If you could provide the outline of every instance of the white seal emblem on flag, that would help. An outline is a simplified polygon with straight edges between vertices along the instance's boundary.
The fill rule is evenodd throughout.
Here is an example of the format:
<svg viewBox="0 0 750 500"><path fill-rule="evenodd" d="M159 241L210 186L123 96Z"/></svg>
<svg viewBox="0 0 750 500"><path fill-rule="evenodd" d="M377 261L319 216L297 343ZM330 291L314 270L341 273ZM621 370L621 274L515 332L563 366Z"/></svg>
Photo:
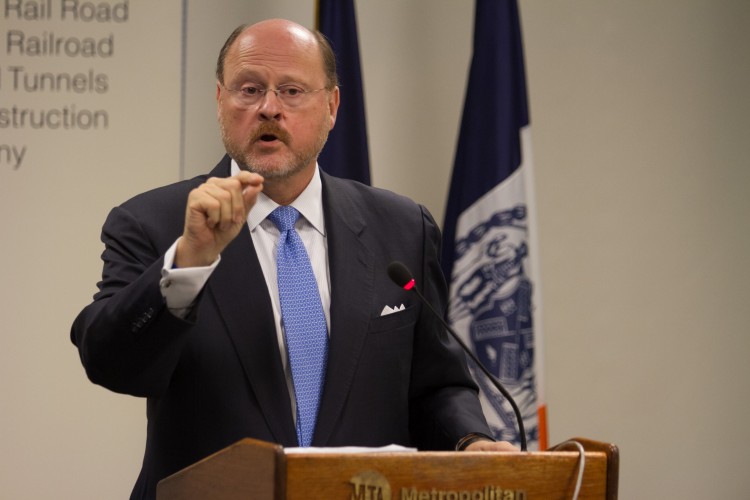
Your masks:
<svg viewBox="0 0 750 500"><path fill-rule="evenodd" d="M488 218L473 225L464 238L457 240L450 309L450 320L456 328L470 343L476 355L488 370L500 380L516 401L521 411L529 440L538 440L538 426L536 416L536 396L533 364L534 350L532 307L532 283L525 270L524 263L528 255L526 218L527 210L523 203L512 208L495 212ZM499 419L487 418L496 438L516 442L520 440L514 414L511 406L492 384L472 368L484 398Z"/></svg>

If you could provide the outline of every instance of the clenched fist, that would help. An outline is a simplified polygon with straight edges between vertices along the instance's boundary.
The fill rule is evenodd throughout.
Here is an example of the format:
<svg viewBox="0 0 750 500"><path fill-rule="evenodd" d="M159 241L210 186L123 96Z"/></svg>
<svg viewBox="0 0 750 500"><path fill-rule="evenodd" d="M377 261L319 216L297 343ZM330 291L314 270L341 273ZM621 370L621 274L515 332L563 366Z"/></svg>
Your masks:
<svg viewBox="0 0 750 500"><path fill-rule="evenodd" d="M190 192L187 203L184 229L182 237L178 241L174 262L177 267L194 267L211 265L225 248L239 233L246 222L248 213L255 203L258 194L263 188L263 177L257 174L243 171L233 177L225 178L210 178L207 182Z"/></svg>

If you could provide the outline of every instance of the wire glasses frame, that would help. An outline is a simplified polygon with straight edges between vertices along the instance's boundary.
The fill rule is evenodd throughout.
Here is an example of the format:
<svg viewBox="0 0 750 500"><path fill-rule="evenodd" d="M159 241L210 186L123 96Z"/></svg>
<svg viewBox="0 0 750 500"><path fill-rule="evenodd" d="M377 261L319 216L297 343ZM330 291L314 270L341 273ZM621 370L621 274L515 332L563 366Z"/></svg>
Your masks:
<svg viewBox="0 0 750 500"><path fill-rule="evenodd" d="M259 104L262 100L269 92L273 92L281 103L289 107L296 107L304 103L308 96L326 89L325 87L311 90L306 90L295 85L283 85L277 88L265 88L258 85L250 84L243 85L241 88L233 89L227 87L220 83L221 87L228 91L235 101L240 106L248 108Z"/></svg>

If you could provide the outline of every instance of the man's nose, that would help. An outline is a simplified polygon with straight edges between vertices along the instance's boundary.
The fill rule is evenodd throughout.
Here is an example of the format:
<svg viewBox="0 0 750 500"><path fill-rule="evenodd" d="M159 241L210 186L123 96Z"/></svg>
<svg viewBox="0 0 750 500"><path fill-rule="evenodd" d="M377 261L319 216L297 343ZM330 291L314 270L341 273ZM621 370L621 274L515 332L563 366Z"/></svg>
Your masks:
<svg viewBox="0 0 750 500"><path fill-rule="evenodd" d="M282 105L278 95L274 90L270 89L263 94L259 106L259 111L262 118L270 120L271 119L278 119L281 114Z"/></svg>

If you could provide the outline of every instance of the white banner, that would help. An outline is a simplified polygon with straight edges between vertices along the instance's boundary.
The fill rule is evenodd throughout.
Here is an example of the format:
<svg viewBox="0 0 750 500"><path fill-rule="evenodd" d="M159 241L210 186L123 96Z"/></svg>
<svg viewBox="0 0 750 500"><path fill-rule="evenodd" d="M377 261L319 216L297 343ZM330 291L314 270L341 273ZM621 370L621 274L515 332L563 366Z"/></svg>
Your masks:
<svg viewBox="0 0 750 500"><path fill-rule="evenodd" d="M3 263L0 309L4 330L0 343L0 398L4 401L0 422L0 481L3 498L122 498L130 491L142 459L145 428L144 401L111 393L88 382L69 337L70 325L80 309L90 301L101 273L99 232L109 210L135 193L179 179L181 108L182 2L178 0L95 0L0 0L0 259ZM86 470L87 481L70 470Z"/></svg>

